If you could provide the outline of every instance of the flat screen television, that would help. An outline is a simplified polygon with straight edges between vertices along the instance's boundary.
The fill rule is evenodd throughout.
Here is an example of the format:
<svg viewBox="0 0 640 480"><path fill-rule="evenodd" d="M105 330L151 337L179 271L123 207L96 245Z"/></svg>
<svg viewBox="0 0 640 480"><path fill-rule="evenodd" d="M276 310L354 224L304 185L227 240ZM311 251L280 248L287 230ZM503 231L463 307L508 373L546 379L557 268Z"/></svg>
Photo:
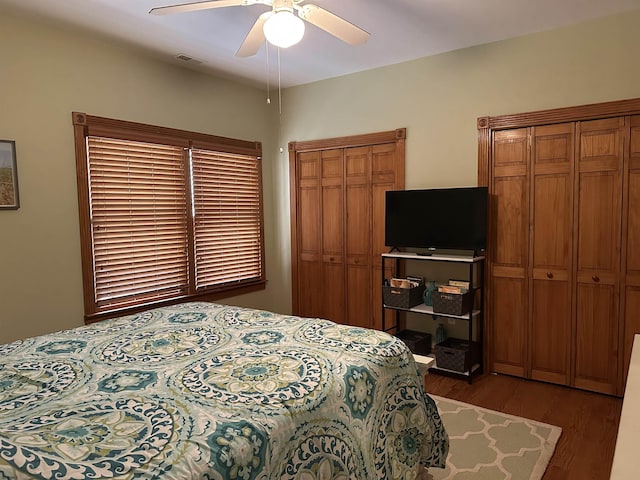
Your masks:
<svg viewBox="0 0 640 480"><path fill-rule="evenodd" d="M385 218L385 244L390 247L397 247L435 249L472 250L478 251L486 248L488 187L466 187L464 188L454 188L390 191L386 191Z"/></svg>

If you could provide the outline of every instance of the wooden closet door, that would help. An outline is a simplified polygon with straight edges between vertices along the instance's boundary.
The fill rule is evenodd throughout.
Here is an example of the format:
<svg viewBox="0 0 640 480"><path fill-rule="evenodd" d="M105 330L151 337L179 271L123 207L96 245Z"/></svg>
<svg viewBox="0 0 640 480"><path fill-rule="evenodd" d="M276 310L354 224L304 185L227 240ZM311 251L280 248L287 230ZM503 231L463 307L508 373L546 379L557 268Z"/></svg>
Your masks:
<svg viewBox="0 0 640 480"><path fill-rule="evenodd" d="M346 285L345 280L345 261L344 198L343 153L341 149L322 150L321 155L322 208L321 212L322 288L315 293L322 301L321 317L340 323L349 323L349 318L345 316Z"/></svg>
<svg viewBox="0 0 640 480"><path fill-rule="evenodd" d="M289 157L292 240L292 292L293 314L303 316L320 317L351 325L381 328L382 309L381 286L382 275L380 254L384 251L384 220L385 190L404 188L404 170L406 129L398 129L391 131L326 139L289 143Z"/></svg>
<svg viewBox="0 0 640 480"><path fill-rule="evenodd" d="M622 177L624 153L624 117L578 123L578 159L576 177L576 190L575 217L576 223L574 248L576 271L575 377L573 382L576 387L612 394L616 394L618 365L618 307L619 297L622 199Z"/></svg>
<svg viewBox="0 0 640 480"><path fill-rule="evenodd" d="M347 324L358 326L372 328L372 317L373 303L372 299L371 233L371 146L344 149L345 176L346 234L346 278L349 291L346 310Z"/></svg>
<svg viewBox="0 0 640 480"><path fill-rule="evenodd" d="M321 159L320 152L301 152L296 155L297 192L297 205L291 206L296 209L297 222L298 226L296 239L298 256L298 274L294 286L297 290L297 296L293 296L298 302L294 306L294 312L298 315L310 317L321 317L323 313L323 300L320 294L323 288L322 273L321 240Z"/></svg>
<svg viewBox="0 0 640 480"><path fill-rule="evenodd" d="M630 146L625 173L623 228L623 270L622 301L621 301L624 330L622 341L622 359L621 372L618 392L621 396L624 392L633 342L635 333L640 333L640 116L634 116L630 118L629 142Z"/></svg>
<svg viewBox="0 0 640 480"><path fill-rule="evenodd" d="M573 204L574 122L533 128L531 191L531 252L530 259L531 269L530 300L531 318L529 334L530 357L530 375L533 379L568 385L570 378L571 332L571 305Z"/></svg>
<svg viewBox="0 0 640 480"><path fill-rule="evenodd" d="M372 236L372 255L371 259L372 271L372 295L374 308L372 314L372 328L382 330L382 290L381 286L382 276L382 267L381 254L390 251L385 245L385 211L386 191L404 189L404 163L399 160L404 157L397 150L395 142L389 144L373 145L372 150L371 175L372 193ZM387 262L386 267L385 278L392 278L391 262ZM396 310L388 315L397 314Z"/></svg>
<svg viewBox="0 0 640 480"><path fill-rule="evenodd" d="M496 372L519 376L526 375L528 293L527 270L528 262L529 184L528 168L529 162L529 128L494 132L492 143L492 160L491 183L492 201L490 233L490 246L491 264L489 273L492 286L490 296L491 318L489 326L490 346L492 354L491 369Z"/></svg>

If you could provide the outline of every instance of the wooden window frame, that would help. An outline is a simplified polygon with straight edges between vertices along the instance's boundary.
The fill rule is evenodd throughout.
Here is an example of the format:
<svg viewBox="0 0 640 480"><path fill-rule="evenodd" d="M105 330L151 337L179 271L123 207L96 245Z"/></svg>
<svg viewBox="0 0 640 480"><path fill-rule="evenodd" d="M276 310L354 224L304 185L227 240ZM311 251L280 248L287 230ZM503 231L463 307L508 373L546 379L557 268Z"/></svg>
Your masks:
<svg viewBox="0 0 640 480"><path fill-rule="evenodd" d="M138 312L149 308L174 304L190 301L212 301L265 289L266 284L262 174L262 146L260 142L247 141L145 124L93 116L78 112L72 112L72 121L74 128L81 249L85 323L91 323L105 319ZM204 289L196 289L193 272L195 263L193 252L194 239L192 209L190 200L187 201L188 238L189 250L188 261L189 277L189 288L187 293L156 301L145 301L121 307L104 307L97 305L94 281L94 258L92 248L92 237L87 137L99 137L182 147L186 149L204 149L223 154L244 155L257 158L258 164L259 217L260 241L260 278L228 285L216 286Z"/></svg>

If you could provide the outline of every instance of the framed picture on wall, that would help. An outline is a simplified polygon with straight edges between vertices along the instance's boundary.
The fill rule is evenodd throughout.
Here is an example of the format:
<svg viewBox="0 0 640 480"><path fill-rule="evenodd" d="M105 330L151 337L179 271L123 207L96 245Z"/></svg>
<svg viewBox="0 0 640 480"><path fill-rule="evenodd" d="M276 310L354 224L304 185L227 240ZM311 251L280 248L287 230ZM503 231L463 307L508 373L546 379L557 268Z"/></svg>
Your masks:
<svg viewBox="0 0 640 480"><path fill-rule="evenodd" d="M19 209L19 199L17 169L15 141L7 140L0 140L0 209Z"/></svg>

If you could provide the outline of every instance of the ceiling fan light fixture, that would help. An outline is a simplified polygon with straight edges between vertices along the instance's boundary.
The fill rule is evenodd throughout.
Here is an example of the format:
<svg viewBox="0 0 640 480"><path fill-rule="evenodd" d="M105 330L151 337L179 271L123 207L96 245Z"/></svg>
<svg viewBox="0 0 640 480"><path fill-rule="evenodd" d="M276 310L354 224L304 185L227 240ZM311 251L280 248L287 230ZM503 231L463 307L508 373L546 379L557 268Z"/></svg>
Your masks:
<svg viewBox="0 0 640 480"><path fill-rule="evenodd" d="M281 48L287 48L296 44L304 37L305 27L303 20L298 17L290 10L281 10L276 12L267 19L263 26L263 31L266 38L271 44Z"/></svg>

